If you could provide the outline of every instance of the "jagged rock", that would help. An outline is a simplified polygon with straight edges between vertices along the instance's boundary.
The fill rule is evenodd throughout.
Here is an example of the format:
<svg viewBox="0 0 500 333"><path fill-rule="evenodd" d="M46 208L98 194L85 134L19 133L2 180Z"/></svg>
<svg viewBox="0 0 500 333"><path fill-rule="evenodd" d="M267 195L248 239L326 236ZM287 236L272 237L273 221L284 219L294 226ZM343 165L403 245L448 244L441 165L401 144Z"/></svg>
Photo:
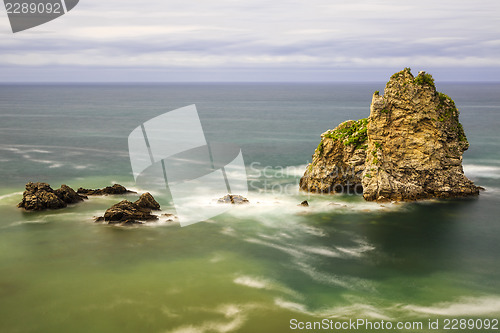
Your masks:
<svg viewBox="0 0 500 333"><path fill-rule="evenodd" d="M124 222L128 220L153 220L157 219L157 216L151 214L151 210L139 207L134 203L127 200L124 200L120 202L107 209L104 215L104 221L111 223L119 223Z"/></svg>
<svg viewBox="0 0 500 333"><path fill-rule="evenodd" d="M159 210L161 206L156 202L150 193L144 193L137 201L133 202L126 200L120 202L107 209L103 217L97 218L95 222L100 222L104 221L110 224L116 224L118 223L123 225L132 224L141 224L145 221L156 220L159 218L155 215L151 214L152 209Z"/></svg>
<svg viewBox="0 0 500 333"><path fill-rule="evenodd" d="M56 195L50 185L46 183L34 183L30 182L26 184L26 190L23 194L23 199L18 205L19 208L23 208L27 210L31 210L36 211L48 209L58 209L63 208L68 205Z"/></svg>
<svg viewBox="0 0 500 333"><path fill-rule="evenodd" d="M159 203L155 201L154 197L148 192L143 194L142 194L138 200L135 203L138 207L155 210L160 210L160 205Z"/></svg>
<svg viewBox="0 0 500 333"><path fill-rule="evenodd" d="M78 194L86 195L90 196L97 195L118 195L132 193L136 193L136 192L128 190L123 186L119 184L114 184L113 186L109 186L102 189L85 189L80 187L77 191Z"/></svg>
<svg viewBox="0 0 500 333"><path fill-rule="evenodd" d="M367 136L367 119L362 119L357 121L350 120L342 123L333 130L329 130L322 134L320 143L313 156L312 162L308 165L299 185L301 189L311 192L329 193L332 192L362 192L361 183L361 174L364 168L364 163L366 158Z"/></svg>
<svg viewBox="0 0 500 333"><path fill-rule="evenodd" d="M49 209L59 209L67 207L67 205L82 201L87 197L78 195L73 189L66 185L62 185L60 189L54 190L51 188L49 184L40 182L34 183L30 182L26 184L26 190L23 194L23 199L18 205L19 208L23 208L27 210L37 211Z"/></svg>
<svg viewBox="0 0 500 333"><path fill-rule="evenodd" d="M409 68L393 75L387 84L383 96L377 94L373 95L368 126L368 141L367 158L362 181L365 199L371 201L408 200L456 197L479 194L479 189L463 174L462 155L469 145L462 126L459 121L459 113L453 100L446 95L437 92L431 75L423 72L414 78Z"/></svg>
<svg viewBox="0 0 500 333"><path fill-rule="evenodd" d="M76 192L70 187L66 185L62 184L60 188L54 191L55 194L62 200L68 204L77 203L83 201L84 199L88 199L87 196L81 195Z"/></svg>
<svg viewBox="0 0 500 333"><path fill-rule="evenodd" d="M249 203L249 200L240 195L234 195L228 194L222 198L218 199L218 203L235 204L242 204Z"/></svg>
<svg viewBox="0 0 500 333"><path fill-rule="evenodd" d="M463 128L458 119L459 113L452 99L446 95L436 92L432 75L422 72L415 78L408 68L393 75L387 84L383 96L374 93L370 110L370 117L356 122L352 121L344 122L335 129L325 132L310 164L300 182L301 189L314 192L348 192L354 188L355 193L362 189L364 198L370 201L391 201L414 200L428 198L442 198L477 195L480 190L463 174L462 161L462 154L469 146Z"/></svg>
<svg viewBox="0 0 500 333"><path fill-rule="evenodd" d="M308 201L304 201L302 202L297 206L309 207L309 205Z"/></svg>

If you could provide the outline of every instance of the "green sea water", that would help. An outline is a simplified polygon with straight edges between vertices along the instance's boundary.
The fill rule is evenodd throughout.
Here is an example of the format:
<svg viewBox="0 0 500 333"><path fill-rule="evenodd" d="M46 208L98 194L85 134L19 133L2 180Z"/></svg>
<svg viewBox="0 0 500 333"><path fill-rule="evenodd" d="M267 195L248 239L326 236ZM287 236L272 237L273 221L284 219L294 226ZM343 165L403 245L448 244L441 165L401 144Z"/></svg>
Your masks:
<svg viewBox="0 0 500 333"><path fill-rule="evenodd" d="M499 120L500 104L500 85L443 84L437 87L456 100L471 147L464 157L465 174L486 189L479 198L386 205L365 202L357 195L310 195L298 192L297 183L318 142L320 133L347 119L367 117L372 91L383 90L383 84L173 84L169 85L76 85L0 86L0 324L0 332L233 332L350 331L346 330L292 330L290 321L312 322L327 319L336 322L355 320L422 323L422 328L385 330L393 332L444 332L445 319L500 319L500 185ZM213 219L182 228L178 224L164 221L128 228L93 223L93 218L121 199L136 200L136 195L97 197L59 211L24 212L16 208L27 181L45 181L57 188L64 183L74 187L102 187L116 182L143 192L134 185L127 148L127 135L142 122L168 111L196 103L208 140L236 143L242 147L250 184L249 205L236 207ZM429 330L428 321L439 320L439 330ZM495 331L466 328L463 332ZM296 206L307 199L311 207ZM172 207L162 206L163 212L174 212ZM356 332L376 331L362 326Z"/></svg>

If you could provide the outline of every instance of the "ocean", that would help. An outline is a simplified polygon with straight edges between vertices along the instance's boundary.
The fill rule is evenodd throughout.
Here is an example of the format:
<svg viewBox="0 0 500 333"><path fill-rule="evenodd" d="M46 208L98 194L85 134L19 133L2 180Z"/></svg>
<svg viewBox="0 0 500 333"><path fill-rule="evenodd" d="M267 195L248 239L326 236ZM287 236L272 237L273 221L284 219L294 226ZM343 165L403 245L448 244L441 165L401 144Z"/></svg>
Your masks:
<svg viewBox="0 0 500 333"><path fill-rule="evenodd" d="M229 84L80 84L0 85L0 332L294 332L374 332L374 325L391 324L390 332L447 332L454 324L463 331L490 331L500 327L500 144L500 84L437 83L437 89L455 99L470 146L463 159L465 174L486 190L477 198L380 205L366 202L359 196L306 194L298 191L298 182L319 142L320 134L346 120L368 117L372 93L384 89L384 83L308 84L251 83ZM128 134L140 124L163 113L195 103L208 141L234 143L241 147L249 182L248 205L236 206L220 216L186 227L164 221L127 228L94 223L93 217L102 215L109 206L123 199L135 200L137 195L97 197L59 211L25 212L16 208L27 182L45 181L56 189L63 183L73 187L98 188L116 183L143 192L134 182L128 151ZM337 326L352 320L361 323L355 330ZM176 213L169 205L161 207L165 213ZM310 207L296 206L307 199Z"/></svg>

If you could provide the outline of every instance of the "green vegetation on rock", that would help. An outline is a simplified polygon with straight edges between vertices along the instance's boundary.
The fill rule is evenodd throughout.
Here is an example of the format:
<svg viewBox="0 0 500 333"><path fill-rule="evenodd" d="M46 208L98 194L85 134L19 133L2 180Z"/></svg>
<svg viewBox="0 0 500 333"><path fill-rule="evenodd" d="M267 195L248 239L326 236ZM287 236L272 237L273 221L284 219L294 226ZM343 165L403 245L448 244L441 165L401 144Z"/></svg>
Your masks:
<svg viewBox="0 0 500 333"><path fill-rule="evenodd" d="M357 121L349 122L345 122L344 126L340 126L335 129L325 133L324 138L330 138L336 140L341 140L345 145L354 144L358 148L363 148L363 144L367 141L367 132L368 118L364 118Z"/></svg>
<svg viewBox="0 0 500 333"><path fill-rule="evenodd" d="M444 93L438 92L439 101L439 105L437 107L437 111L441 111L441 114L437 120L440 122L444 122L449 120L452 121L451 129L457 133L458 137L461 142L468 142L462 125L459 121L459 112L453 99Z"/></svg>
<svg viewBox="0 0 500 333"><path fill-rule="evenodd" d="M443 103L447 100L449 100L453 102L453 100L447 95L443 93L439 92L438 91L438 95L441 103Z"/></svg>
<svg viewBox="0 0 500 333"><path fill-rule="evenodd" d="M320 155L323 151L323 141L320 141L320 142L317 147L316 149L316 153L317 151Z"/></svg>
<svg viewBox="0 0 500 333"><path fill-rule="evenodd" d="M430 87L435 87L434 80L431 74L430 74L423 72L419 74L414 80L415 83L420 85L424 85L426 84L432 86Z"/></svg>
<svg viewBox="0 0 500 333"><path fill-rule="evenodd" d="M440 104L438 105L438 109L442 109L446 107L445 106L449 105L450 109L449 112L451 112L452 113L448 115L449 118L452 114L458 123L458 120L459 112L453 99L452 99L447 95L443 93L439 92L438 93Z"/></svg>
<svg viewBox="0 0 500 333"><path fill-rule="evenodd" d="M461 123L458 123L457 128L458 135L461 142L467 142L468 144L468 141L465 135L465 132Z"/></svg>
<svg viewBox="0 0 500 333"><path fill-rule="evenodd" d="M411 75L412 76L413 76L411 72L411 68L407 67L402 70L402 71L395 73L391 76L391 79L396 79L400 77L400 76L404 76L405 73L407 73Z"/></svg>
<svg viewBox="0 0 500 333"><path fill-rule="evenodd" d="M380 142L376 142L376 140L374 143L375 147L376 148L372 150L372 154L374 158L373 159L373 164L378 164L379 161L377 156L378 150L382 148L382 144Z"/></svg>

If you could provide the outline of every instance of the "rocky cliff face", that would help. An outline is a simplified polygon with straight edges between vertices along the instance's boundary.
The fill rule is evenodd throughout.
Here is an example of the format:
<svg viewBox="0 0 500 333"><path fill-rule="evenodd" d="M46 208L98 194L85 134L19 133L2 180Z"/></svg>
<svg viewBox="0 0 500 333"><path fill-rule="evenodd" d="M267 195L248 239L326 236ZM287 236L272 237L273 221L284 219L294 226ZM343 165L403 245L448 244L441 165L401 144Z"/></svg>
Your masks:
<svg viewBox="0 0 500 333"><path fill-rule="evenodd" d="M432 76L422 72L415 78L408 68L393 75L387 84L383 96L376 92L373 96L369 117L366 121L366 138L361 144L351 145L359 137L358 133L350 131L346 137L328 139L324 132L320 146L324 146L322 153L317 150L300 183L303 190L324 192L332 183L348 179L353 182L362 184L364 198L369 201L402 200L412 200L428 198L440 198L477 195L480 190L463 174L462 163L462 154L469 146L463 128L458 119L459 113L452 99L446 95L436 91ZM332 177L329 171L339 167L349 166L357 171L354 177ZM334 132L346 124L342 123Z"/></svg>
<svg viewBox="0 0 500 333"><path fill-rule="evenodd" d="M411 200L438 197L453 197L478 194L478 188L464 175L462 167L462 154L469 146L462 126L459 121L459 113L452 99L446 95L436 91L432 77L428 74L422 72L415 78L408 68L394 75L387 84L383 96L374 94L370 110L370 120L368 126L368 141L367 158L362 181L365 200Z"/></svg>

